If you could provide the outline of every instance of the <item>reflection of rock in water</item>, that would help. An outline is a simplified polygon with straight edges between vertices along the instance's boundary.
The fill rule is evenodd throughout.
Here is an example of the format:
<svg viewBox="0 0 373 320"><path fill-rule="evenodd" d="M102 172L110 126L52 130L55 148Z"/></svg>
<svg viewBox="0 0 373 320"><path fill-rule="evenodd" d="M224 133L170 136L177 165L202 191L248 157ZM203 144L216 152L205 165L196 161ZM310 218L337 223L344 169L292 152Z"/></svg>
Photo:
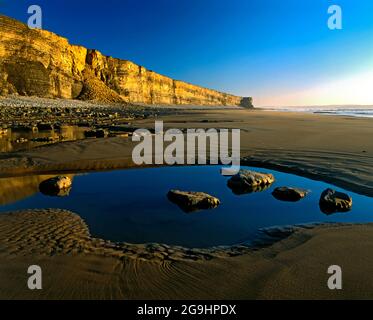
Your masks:
<svg viewBox="0 0 373 320"><path fill-rule="evenodd" d="M71 140L69 141L79 140L84 138L84 128L80 128L77 126L68 126L64 125L66 126L61 126L60 130L60 134L64 137L65 140Z"/></svg>
<svg viewBox="0 0 373 320"><path fill-rule="evenodd" d="M272 186L270 185L266 185L248 186L241 188L232 188L228 183L228 186L232 191L233 194L238 195L250 194L251 193L262 192L270 188Z"/></svg>
<svg viewBox="0 0 373 320"><path fill-rule="evenodd" d="M12 151L12 144L8 137L4 136L0 136L0 152L7 152Z"/></svg>
<svg viewBox="0 0 373 320"><path fill-rule="evenodd" d="M46 195L51 196L56 196L61 197L68 196L71 190L72 184L72 182L70 178L65 176L58 176L42 181L40 184L39 188L40 192Z"/></svg>
<svg viewBox="0 0 373 320"><path fill-rule="evenodd" d="M98 129L96 130L88 130L84 132L85 137L88 138L103 138L108 136L108 131L103 129Z"/></svg>
<svg viewBox="0 0 373 320"><path fill-rule="evenodd" d="M39 186L41 182L53 177L55 176L47 175L37 175L33 176L14 177L6 178L0 178L0 205L8 205L23 199L31 196L39 192ZM74 175L67 175L72 179Z"/></svg>
<svg viewBox="0 0 373 320"><path fill-rule="evenodd" d="M46 189L40 188L40 192L45 195L47 196L60 197L64 197L69 196L70 192L72 188L70 186L69 188L59 189L61 190L55 189Z"/></svg>
<svg viewBox="0 0 373 320"><path fill-rule="evenodd" d="M8 129L6 128L0 128L0 136L7 135L8 133Z"/></svg>
<svg viewBox="0 0 373 320"><path fill-rule="evenodd" d="M298 188L286 187L277 187L272 193L273 197L281 201L296 202L304 198L310 192L307 190Z"/></svg>
<svg viewBox="0 0 373 320"><path fill-rule="evenodd" d="M217 207L220 203L219 199L208 194L201 192L191 192L176 190L170 190L167 195L169 200L174 203L178 205L183 211L188 213L208 209L212 209Z"/></svg>
<svg viewBox="0 0 373 320"><path fill-rule="evenodd" d="M240 170L239 173L233 176L229 179L227 184L229 188L233 191L233 193L238 195L250 193L255 192L260 192L265 190L269 188L275 180L274 176L271 174L262 173L248 170Z"/></svg>
<svg viewBox="0 0 373 320"><path fill-rule="evenodd" d="M351 210L352 208L352 202L353 204L352 198L348 195L347 194L330 189L326 189L321 195L319 203L320 209L322 212L328 215L335 213L342 212L347 212Z"/></svg>
<svg viewBox="0 0 373 320"><path fill-rule="evenodd" d="M25 177L20 177L0 178L0 205L7 205L16 202L32 195L39 191L39 186L40 182L51 177L52 176L23 176Z"/></svg>

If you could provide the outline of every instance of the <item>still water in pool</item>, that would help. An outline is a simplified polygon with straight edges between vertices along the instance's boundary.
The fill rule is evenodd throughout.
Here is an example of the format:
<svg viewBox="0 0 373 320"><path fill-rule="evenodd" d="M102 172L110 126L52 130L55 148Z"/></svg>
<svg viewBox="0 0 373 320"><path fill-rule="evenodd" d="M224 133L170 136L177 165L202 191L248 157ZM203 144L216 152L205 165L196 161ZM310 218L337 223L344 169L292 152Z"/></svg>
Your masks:
<svg viewBox="0 0 373 320"><path fill-rule="evenodd" d="M80 140L85 138L84 131L88 130L90 129L86 127L82 127L65 125L58 129L50 130L43 130L39 131L25 130L7 129L6 134L0 134L0 152L9 152L29 149L48 144L55 143L61 141L71 141Z"/></svg>
<svg viewBox="0 0 373 320"><path fill-rule="evenodd" d="M218 245L227 245L248 242L256 237L259 228L282 225L322 222L373 222L373 198L352 193L325 183L271 170L249 167L243 168L263 172L275 174L276 181L269 189L259 192L235 196L227 186L228 177L221 176L219 166L191 166L189 167L167 167L144 169L135 169L83 174L72 176L74 186L67 197L49 197L38 192L38 183L51 176L40 176L0 179L0 186L3 192L0 198L0 211L4 212L23 209L46 208L60 208L67 209L79 214L86 221L93 236L120 242L144 243L154 242L193 247L206 247ZM206 192L221 199L221 205L215 209L186 213L167 199L167 194L170 189ZM318 203L321 192L329 187L347 193L354 199L353 208L350 212L326 215L320 211ZM283 202L275 199L271 194L274 188L280 186L298 187L311 190L310 195L298 202Z"/></svg>

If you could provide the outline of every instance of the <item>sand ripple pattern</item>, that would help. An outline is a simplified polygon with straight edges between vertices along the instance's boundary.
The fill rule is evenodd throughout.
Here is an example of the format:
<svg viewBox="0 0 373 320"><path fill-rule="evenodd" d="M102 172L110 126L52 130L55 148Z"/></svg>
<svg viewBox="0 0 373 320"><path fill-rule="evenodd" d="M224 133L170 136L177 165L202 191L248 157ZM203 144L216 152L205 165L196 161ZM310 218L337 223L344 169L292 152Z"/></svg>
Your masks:
<svg viewBox="0 0 373 320"><path fill-rule="evenodd" d="M58 255L91 254L121 259L133 259L160 263L185 260L192 261L210 260L214 258L238 256L254 250L244 245L229 247L216 247L208 249L192 249L155 243L144 244L116 243L106 240L95 238L90 235L88 227L79 215L66 210L58 209L43 209L41 210L28 210L4 214L0 215L0 253L10 257L34 255L51 256Z"/></svg>

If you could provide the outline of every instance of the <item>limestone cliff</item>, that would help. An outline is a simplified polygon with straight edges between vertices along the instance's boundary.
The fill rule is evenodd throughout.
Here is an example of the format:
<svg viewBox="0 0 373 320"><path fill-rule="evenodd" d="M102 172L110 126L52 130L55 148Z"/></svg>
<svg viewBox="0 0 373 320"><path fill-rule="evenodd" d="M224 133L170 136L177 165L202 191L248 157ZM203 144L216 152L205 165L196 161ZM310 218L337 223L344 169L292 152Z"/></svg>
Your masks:
<svg viewBox="0 0 373 320"><path fill-rule="evenodd" d="M89 49L79 46L69 44L68 40L49 31L30 29L24 24L8 17L0 15L0 95L15 93L43 97L74 98L115 102L120 101L151 104L184 104L207 105L241 105L247 107L252 107L252 99L230 95L172 79L149 70L132 62L102 55L99 51Z"/></svg>

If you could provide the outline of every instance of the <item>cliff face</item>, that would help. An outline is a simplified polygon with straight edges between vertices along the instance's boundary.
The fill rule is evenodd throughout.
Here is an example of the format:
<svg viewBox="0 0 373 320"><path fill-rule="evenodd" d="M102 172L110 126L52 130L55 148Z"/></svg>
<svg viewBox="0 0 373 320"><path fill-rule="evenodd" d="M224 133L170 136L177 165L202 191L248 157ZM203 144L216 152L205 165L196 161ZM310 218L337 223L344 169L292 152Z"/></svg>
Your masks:
<svg viewBox="0 0 373 320"><path fill-rule="evenodd" d="M43 97L76 98L87 100L97 100L109 102L123 101L127 102L153 104L184 104L207 105L241 105L247 107L252 107L252 98L244 98L223 93L175 80L151 71L132 62L113 58L102 55L99 51L87 49L81 46L70 45L67 39L47 31L29 29L26 25L8 17L0 15L0 95L15 93Z"/></svg>

